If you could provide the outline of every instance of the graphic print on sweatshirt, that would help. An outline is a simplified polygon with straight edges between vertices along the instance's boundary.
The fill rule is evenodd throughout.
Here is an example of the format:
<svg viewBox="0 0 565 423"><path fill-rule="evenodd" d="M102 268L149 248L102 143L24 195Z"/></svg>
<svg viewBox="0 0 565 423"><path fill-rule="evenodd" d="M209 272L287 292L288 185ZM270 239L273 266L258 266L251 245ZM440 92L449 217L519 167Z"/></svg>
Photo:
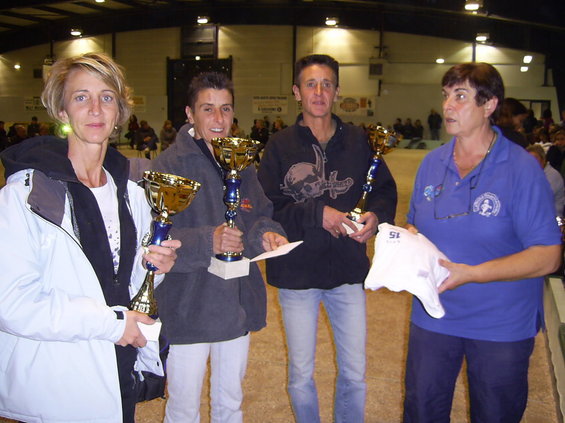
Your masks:
<svg viewBox="0 0 565 423"><path fill-rule="evenodd" d="M350 177L343 180L338 180L338 170L331 171L328 180L325 176L324 160L323 153L320 146L316 145L312 145L316 159L316 163L302 162L296 163L290 167L284 178L284 184L279 185L283 194L291 196L297 202L303 202L310 198L321 197L327 190L332 199L336 199L338 195L346 193L353 184L354 180Z"/></svg>

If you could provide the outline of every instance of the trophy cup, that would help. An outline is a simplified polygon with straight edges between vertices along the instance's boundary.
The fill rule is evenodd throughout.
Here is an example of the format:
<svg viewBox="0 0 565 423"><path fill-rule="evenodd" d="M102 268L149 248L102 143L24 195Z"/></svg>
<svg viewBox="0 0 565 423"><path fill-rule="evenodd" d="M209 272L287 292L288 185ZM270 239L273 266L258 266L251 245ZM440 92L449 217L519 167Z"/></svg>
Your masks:
<svg viewBox="0 0 565 423"><path fill-rule="evenodd" d="M144 236L142 246L155 245L160 245L162 241L168 239L168 233L172 225L169 217L187 208L200 188L201 184L192 180L169 174L147 171L143 176L146 197L151 207L158 215L153 219L149 233ZM154 275L158 269L152 264L148 262L146 266L148 270L142 286L130 303L129 308L149 315L157 315L157 306L154 296Z"/></svg>
<svg viewBox="0 0 565 423"><path fill-rule="evenodd" d="M373 183L375 179L378 168L382 161L382 156L390 151L394 146L396 142L396 134L392 131L390 131L381 126L369 125L368 130L369 130L368 139L371 148L374 153L371 159L369 168L366 177L366 181L362 187L363 192L362 196L353 210L348 213L347 217L354 222L355 226L360 230L363 226L358 221L362 214L366 212L365 208L368 195L373 189ZM353 231L348 226L344 225L349 234Z"/></svg>
<svg viewBox="0 0 565 423"><path fill-rule="evenodd" d="M229 227L235 227L235 220L240 202L240 195L239 188L241 184L241 180L239 173L252 164L259 148L260 142L249 139L229 137L222 138L213 138L211 141L215 158L220 165L226 172L224 180L224 195L223 199L224 203L227 207L225 214L225 219ZM247 275L249 270L249 260L244 258L242 253L234 252L226 252L213 257L208 271L224 279L229 279Z"/></svg>

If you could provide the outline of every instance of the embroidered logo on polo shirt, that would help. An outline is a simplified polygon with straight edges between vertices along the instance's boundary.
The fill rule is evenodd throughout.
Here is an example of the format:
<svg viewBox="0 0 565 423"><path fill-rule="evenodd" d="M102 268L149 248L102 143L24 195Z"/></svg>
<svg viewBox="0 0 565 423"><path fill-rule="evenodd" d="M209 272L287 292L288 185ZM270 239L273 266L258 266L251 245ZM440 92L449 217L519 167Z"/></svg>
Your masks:
<svg viewBox="0 0 565 423"><path fill-rule="evenodd" d="M424 187L424 196L427 201L431 201L441 193L443 189L443 184L440 184L436 186L430 185Z"/></svg>
<svg viewBox="0 0 565 423"><path fill-rule="evenodd" d="M475 199L473 206L473 212L485 217L497 216L500 211L501 204L496 194L489 192L485 192Z"/></svg>

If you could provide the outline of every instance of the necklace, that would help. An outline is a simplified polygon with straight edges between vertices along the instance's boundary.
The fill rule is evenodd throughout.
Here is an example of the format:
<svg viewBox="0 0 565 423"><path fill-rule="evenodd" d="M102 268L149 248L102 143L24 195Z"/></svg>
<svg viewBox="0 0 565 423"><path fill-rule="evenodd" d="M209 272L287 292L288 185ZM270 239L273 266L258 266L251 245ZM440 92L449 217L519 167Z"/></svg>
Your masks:
<svg viewBox="0 0 565 423"><path fill-rule="evenodd" d="M497 133L493 130L493 135L490 143L484 156L477 163L470 166L465 167L458 163L455 149L454 145L453 152L453 159L456 166L460 171L462 173L465 175L469 173L474 169L480 164L482 168L484 162L490 153L495 143L497 137Z"/></svg>

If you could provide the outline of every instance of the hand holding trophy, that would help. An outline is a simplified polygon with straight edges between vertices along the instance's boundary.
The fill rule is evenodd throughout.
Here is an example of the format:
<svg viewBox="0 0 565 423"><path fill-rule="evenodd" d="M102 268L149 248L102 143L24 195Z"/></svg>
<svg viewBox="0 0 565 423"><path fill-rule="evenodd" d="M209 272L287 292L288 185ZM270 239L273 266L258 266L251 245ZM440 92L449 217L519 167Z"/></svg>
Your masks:
<svg viewBox="0 0 565 423"><path fill-rule="evenodd" d="M229 137L222 138L213 138L211 142L215 159L226 172L224 180L224 196L223 200L227 208L225 215L225 219L229 227L235 227L235 219L237 215L237 209L240 204L240 190L241 180L239 173L252 164L257 153L260 143L257 141L249 139ZM222 278L227 279L247 275L249 270L249 260L243 260L243 253L231 252L226 252L212 257L212 261L208 270L212 273ZM233 263L241 261L246 261L238 266Z"/></svg>
<svg viewBox="0 0 565 423"><path fill-rule="evenodd" d="M389 152L394 146L396 142L396 134L392 131L390 131L381 126L369 125L368 130L368 141L374 154L371 159L369 168L367 172L365 185L364 183L362 187L363 192L362 196L353 210L349 212L347 217L354 222L356 226L360 229L362 224L357 222L362 214L366 212L366 203L368 195L373 189L373 184L376 178L378 168L382 161L383 155ZM352 230L346 225L343 225L348 232Z"/></svg>
<svg viewBox="0 0 565 423"><path fill-rule="evenodd" d="M172 223L169 217L187 208L200 188L201 184L192 180L169 174L148 171L143 174L146 198L154 211L159 214L152 221L150 232L144 237L143 246L160 245L162 241L166 240ZM152 315L157 315L157 306L154 296L154 275L158 269L150 263L146 263L148 271L144 281L139 291L130 302L129 309Z"/></svg>

